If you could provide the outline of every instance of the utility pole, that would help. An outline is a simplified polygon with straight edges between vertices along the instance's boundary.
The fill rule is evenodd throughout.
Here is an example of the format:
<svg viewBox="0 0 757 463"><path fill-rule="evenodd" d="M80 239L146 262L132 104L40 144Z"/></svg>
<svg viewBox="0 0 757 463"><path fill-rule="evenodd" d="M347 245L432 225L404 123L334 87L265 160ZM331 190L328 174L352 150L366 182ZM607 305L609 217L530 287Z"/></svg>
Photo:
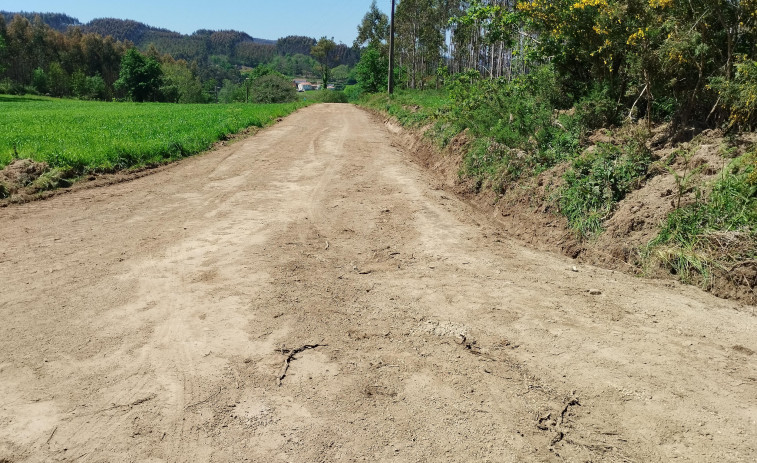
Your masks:
<svg viewBox="0 0 757 463"><path fill-rule="evenodd" d="M390 44L389 58L388 85L388 91L389 95L392 95L394 91L394 63L395 45L394 41L395 35L395 6L396 0L392 0L391 12L390 29L390 36L389 40Z"/></svg>

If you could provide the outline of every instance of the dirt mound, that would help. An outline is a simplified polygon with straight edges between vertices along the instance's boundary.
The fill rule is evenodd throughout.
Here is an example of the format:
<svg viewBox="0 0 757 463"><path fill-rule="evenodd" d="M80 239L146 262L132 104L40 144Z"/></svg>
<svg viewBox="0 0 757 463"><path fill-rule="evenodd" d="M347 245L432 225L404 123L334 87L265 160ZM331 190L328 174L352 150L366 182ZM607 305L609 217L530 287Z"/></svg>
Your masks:
<svg viewBox="0 0 757 463"><path fill-rule="evenodd" d="M0 207L16 202L24 202L35 199L41 199L52 194L57 190L70 187L74 182L77 176L76 172L70 169L56 167L52 169L47 163L34 161L27 159L20 159L13 162L0 171Z"/></svg>
<svg viewBox="0 0 757 463"><path fill-rule="evenodd" d="M584 255L586 260L595 264L616 268L620 262L640 273L645 264L642 257L648 245L657 235L670 213L697 200L698 192L709 190L730 162L723 133L711 129L699 135L694 142L678 144L675 148L667 146L653 152L658 162L646 183L631 193L617 205L615 212L604 222L605 232L586 248ZM719 297L743 301L751 304L757 301L757 265L752 261L734 263L726 269L713 265L709 279L695 274L691 283L701 286ZM737 250L752 245L753 238L743 233L723 232L707 236L709 256L732 256L741 255ZM644 274L659 278L677 278L670 269L662 266L643 268ZM748 143L737 144L730 156L743 154ZM659 165L669 165L670 169L661 169Z"/></svg>
<svg viewBox="0 0 757 463"><path fill-rule="evenodd" d="M43 162L39 163L28 159L18 159L11 162L10 164L0 171L0 198L4 198L16 193L20 190L30 185L47 171L49 168L48 164Z"/></svg>

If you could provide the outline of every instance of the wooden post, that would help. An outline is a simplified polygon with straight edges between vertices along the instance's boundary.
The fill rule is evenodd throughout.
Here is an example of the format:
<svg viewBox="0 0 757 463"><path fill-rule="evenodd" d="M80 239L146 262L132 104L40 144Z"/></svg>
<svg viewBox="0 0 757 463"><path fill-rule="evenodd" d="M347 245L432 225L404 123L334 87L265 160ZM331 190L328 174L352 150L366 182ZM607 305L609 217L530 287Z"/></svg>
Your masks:
<svg viewBox="0 0 757 463"><path fill-rule="evenodd" d="M390 45L389 56L388 89L389 95L392 95L394 91L394 63L395 45L394 41L395 35L395 8L396 0L392 0L391 12L390 27L390 32L389 45Z"/></svg>

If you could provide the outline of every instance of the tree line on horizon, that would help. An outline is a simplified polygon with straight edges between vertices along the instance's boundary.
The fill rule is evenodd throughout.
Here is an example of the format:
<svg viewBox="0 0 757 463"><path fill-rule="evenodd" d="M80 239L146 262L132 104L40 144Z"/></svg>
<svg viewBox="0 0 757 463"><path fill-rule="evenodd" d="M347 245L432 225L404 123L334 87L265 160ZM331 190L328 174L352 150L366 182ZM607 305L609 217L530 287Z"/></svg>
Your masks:
<svg viewBox="0 0 757 463"><path fill-rule="evenodd" d="M322 75L322 65L313 53L319 54L317 39L301 36L287 36L274 41L255 39L243 32L227 30L223 31L199 30L190 35L184 35L164 29L153 28L131 20L99 19L83 25L70 16L59 14L12 14L3 12L0 16L0 93L35 93L52 96L107 100L116 99L133 99L134 95L119 82L123 61L130 50L138 50L146 64L145 75L159 74L161 79L153 79L150 85L157 87L148 92L137 92L159 101L184 102L213 102L228 98L237 101L249 95L249 71L261 65L283 76L301 76L313 78ZM334 43L322 60L336 67L331 73L343 86L349 79L349 70L358 60L359 52L348 46ZM131 55L129 63L142 62Z"/></svg>
<svg viewBox="0 0 757 463"><path fill-rule="evenodd" d="M399 0L396 12L397 81L400 87L420 89L449 87L452 83L498 81L505 85L548 65L557 84L556 106L568 106L592 95L597 117L613 123L626 110L631 116L658 119L728 121L745 126L754 123L757 99L751 86L757 78L757 0ZM120 76L121 61L129 49L137 48L145 58L157 61L165 77L163 84L180 90L163 92L178 101L215 101L224 85L240 87L245 79L241 70L263 65L283 75L319 77L324 80L336 79L342 84L356 81L361 92L378 92L387 86L389 17L373 2L358 28L358 37L351 47L328 39L293 36L263 42L241 32L200 30L188 36L131 21L100 19L83 26L67 15L16 15L6 23L7 12L0 16L0 90L16 92L31 90L51 95L106 99L125 97L116 84Z"/></svg>

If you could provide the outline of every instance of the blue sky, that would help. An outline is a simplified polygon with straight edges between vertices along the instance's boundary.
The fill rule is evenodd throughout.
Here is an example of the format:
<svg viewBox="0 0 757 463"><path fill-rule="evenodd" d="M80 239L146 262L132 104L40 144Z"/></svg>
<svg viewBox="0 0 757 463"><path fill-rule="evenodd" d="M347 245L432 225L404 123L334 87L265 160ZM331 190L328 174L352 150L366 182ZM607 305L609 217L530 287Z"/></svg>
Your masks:
<svg viewBox="0 0 757 463"><path fill-rule="evenodd" d="M273 40L290 35L303 35L318 38L326 36L349 45L354 41L358 24L370 7L371 0L223 0L185 0L181 1L141 0L112 1L94 0L63 1L58 0L3 0L0 4L0 9L7 11L27 11L64 13L74 17L85 23L95 18L110 17L135 20L153 26L188 34L198 29L232 29L246 32L254 37ZM392 0L377 0L378 8L388 14Z"/></svg>

